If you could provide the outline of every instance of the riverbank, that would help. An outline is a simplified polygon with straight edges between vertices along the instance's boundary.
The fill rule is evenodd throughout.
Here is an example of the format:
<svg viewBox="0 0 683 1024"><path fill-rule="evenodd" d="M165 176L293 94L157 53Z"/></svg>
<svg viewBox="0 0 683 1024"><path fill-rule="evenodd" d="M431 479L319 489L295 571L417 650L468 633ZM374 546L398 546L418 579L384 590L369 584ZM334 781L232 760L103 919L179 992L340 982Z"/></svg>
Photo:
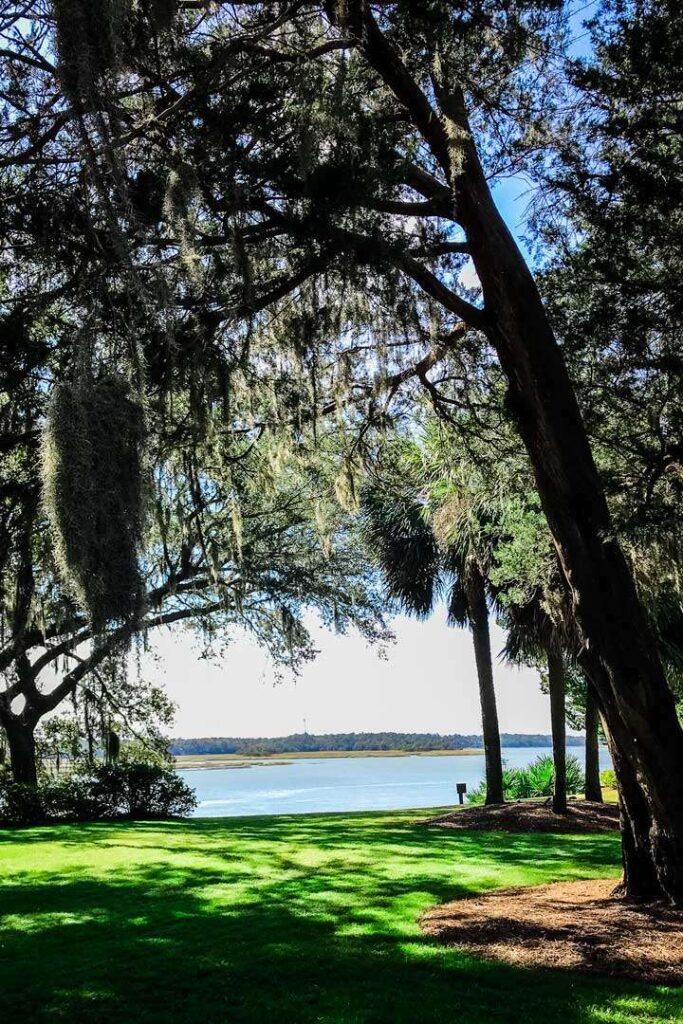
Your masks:
<svg viewBox="0 0 683 1024"><path fill-rule="evenodd" d="M483 755L484 750L476 747L451 750L427 750L423 751L397 750L312 751L288 752L284 754L268 754L249 756L238 754L216 754L176 755L174 759L177 768L184 770L223 768L239 768L263 765L286 765L298 760L348 758L402 757L417 756L472 756Z"/></svg>

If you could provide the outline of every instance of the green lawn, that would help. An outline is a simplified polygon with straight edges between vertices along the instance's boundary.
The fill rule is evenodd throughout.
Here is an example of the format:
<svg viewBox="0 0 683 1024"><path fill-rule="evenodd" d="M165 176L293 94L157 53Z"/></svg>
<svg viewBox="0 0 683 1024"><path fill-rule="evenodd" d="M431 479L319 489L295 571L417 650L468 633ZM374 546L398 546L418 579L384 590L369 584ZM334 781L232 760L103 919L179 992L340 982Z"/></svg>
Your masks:
<svg viewBox="0 0 683 1024"><path fill-rule="evenodd" d="M614 836L505 835L427 830L416 824L418 812L401 813L203 820L181 823L67 826L0 833L0 915L0 1019L25 1024L49 1021L184 1024L350 1022L369 1024L481 1024L678 1021L683 1020L683 991L650 988L562 973L523 970L475 959L423 939L415 919L433 903L494 887L618 873L618 839Z"/></svg>

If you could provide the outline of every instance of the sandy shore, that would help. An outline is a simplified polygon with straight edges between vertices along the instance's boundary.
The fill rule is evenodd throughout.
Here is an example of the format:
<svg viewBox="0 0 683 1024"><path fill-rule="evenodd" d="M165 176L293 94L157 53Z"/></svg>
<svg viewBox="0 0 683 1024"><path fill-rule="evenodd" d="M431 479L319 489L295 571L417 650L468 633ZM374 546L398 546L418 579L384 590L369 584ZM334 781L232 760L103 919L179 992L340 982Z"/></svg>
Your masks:
<svg viewBox="0 0 683 1024"><path fill-rule="evenodd" d="M428 756L461 756L482 755L485 751L474 748L464 748L455 750L415 751L393 750L357 751L288 752L284 754L269 754L248 756L237 754L213 754L179 755L175 757L176 768L185 770L196 769L243 768L261 765L287 765L304 758L336 758Z"/></svg>

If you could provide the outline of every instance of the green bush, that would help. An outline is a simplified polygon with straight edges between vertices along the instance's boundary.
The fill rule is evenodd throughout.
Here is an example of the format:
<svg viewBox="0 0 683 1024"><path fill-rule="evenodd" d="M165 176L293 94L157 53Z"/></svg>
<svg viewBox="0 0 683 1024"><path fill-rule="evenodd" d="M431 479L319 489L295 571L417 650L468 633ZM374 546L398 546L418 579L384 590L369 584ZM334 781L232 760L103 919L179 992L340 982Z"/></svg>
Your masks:
<svg viewBox="0 0 683 1024"><path fill-rule="evenodd" d="M554 786L554 767L552 755L539 755L527 768L505 768L503 772L503 790L505 800L517 800L535 797L548 797L552 795ZM566 765L567 793L572 794L580 793L584 787L584 775L580 763L575 755L568 755ZM484 804L486 797L486 784L483 780L480 785L468 795L468 802L475 804Z"/></svg>
<svg viewBox="0 0 683 1024"><path fill-rule="evenodd" d="M611 769L606 769L600 772L600 782L602 787L610 789L616 789L617 785L615 770Z"/></svg>
<svg viewBox="0 0 683 1024"><path fill-rule="evenodd" d="M133 819L175 817L187 816L197 806L194 793L173 769L159 765L135 763L123 765L97 765L92 772L92 790L99 804L99 816L110 818L124 817Z"/></svg>
<svg viewBox="0 0 683 1024"><path fill-rule="evenodd" d="M26 825L57 821L75 821L129 819L149 819L188 816L197 804L194 792L171 768L161 765L132 763L112 766L100 764L84 766L64 780L44 782L35 787L13 782L8 770L0 770L0 825Z"/></svg>
<svg viewBox="0 0 683 1024"><path fill-rule="evenodd" d="M567 792L570 794L577 794L583 792L585 785L585 777L584 772L578 759L573 755L569 755L567 759L566 768L566 778Z"/></svg>
<svg viewBox="0 0 683 1024"><path fill-rule="evenodd" d="M14 782L8 768L3 767L0 771L0 824L30 825L42 821L44 817L43 806L39 791L35 787L22 783Z"/></svg>
<svg viewBox="0 0 683 1024"><path fill-rule="evenodd" d="M549 796L553 794L555 776L553 760L550 756L540 756L525 769L521 772L528 779L529 787L529 796Z"/></svg>

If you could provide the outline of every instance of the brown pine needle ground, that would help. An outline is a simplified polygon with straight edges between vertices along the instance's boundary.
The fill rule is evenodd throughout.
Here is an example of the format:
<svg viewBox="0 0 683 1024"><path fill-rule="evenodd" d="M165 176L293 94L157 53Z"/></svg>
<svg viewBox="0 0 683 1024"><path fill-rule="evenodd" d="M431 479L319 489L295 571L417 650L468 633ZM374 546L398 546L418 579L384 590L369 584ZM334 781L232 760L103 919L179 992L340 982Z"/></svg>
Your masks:
<svg viewBox="0 0 683 1024"><path fill-rule="evenodd" d="M596 803L582 800L571 802L565 815L555 815L547 800L526 800L495 805L469 805L448 814L428 819L425 824L457 829L468 829L480 831L577 833L588 833L612 831L620 827L617 805Z"/></svg>
<svg viewBox="0 0 683 1024"><path fill-rule="evenodd" d="M670 985L683 985L683 912L661 904L646 904L626 900L614 894L616 879L600 879L503 890L442 905L427 912L421 919L422 930L448 945L457 946L475 955L533 969L544 967L622 977L644 982Z"/></svg>

